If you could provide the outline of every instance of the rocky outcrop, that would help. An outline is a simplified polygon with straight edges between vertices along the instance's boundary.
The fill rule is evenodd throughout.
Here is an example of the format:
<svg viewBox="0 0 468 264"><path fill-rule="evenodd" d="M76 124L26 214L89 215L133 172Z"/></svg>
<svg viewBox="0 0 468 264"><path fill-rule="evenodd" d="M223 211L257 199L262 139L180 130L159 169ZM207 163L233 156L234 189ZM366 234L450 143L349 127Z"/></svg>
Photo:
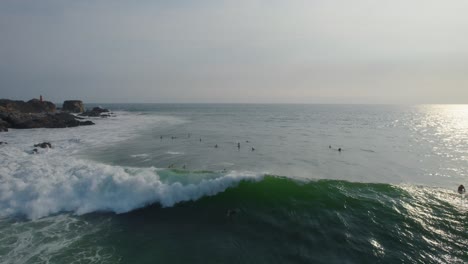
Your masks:
<svg viewBox="0 0 468 264"><path fill-rule="evenodd" d="M33 99L27 102L21 101L16 101L4 99L0 99L0 132L8 131L8 128L24 129L33 128L58 128L73 127L87 125L93 125L94 123L90 121L79 121L74 115L67 113L55 113L56 109L54 104L50 102Z"/></svg>
<svg viewBox="0 0 468 264"><path fill-rule="evenodd" d="M81 116L92 117L100 117L100 116L104 117L108 117L110 112L109 110L104 108L98 107L94 107L93 109L89 110L79 115Z"/></svg>
<svg viewBox="0 0 468 264"><path fill-rule="evenodd" d="M8 130L9 124L5 121L1 119L0 120L0 132L7 132Z"/></svg>
<svg viewBox="0 0 468 264"><path fill-rule="evenodd" d="M79 100L68 100L63 102L62 111L66 112L75 113L80 113L84 112L84 109L83 102Z"/></svg>
<svg viewBox="0 0 468 264"><path fill-rule="evenodd" d="M24 129L35 128L58 128L73 127L85 125L93 125L94 123L90 121L80 121L75 118L72 114L64 113L42 113L38 114L26 113L17 113L1 114L0 112L0 119L8 123L8 128Z"/></svg>
<svg viewBox="0 0 468 264"><path fill-rule="evenodd" d="M41 101L37 99L33 99L27 102L21 101L17 101L5 99L0 99L0 112L8 112L31 113L40 113L47 112L45 113L55 112L56 110L55 104L51 102L45 101Z"/></svg>
<svg viewBox="0 0 468 264"><path fill-rule="evenodd" d="M44 143L35 144L34 147L47 148L52 148L52 147L51 143L47 142L42 142Z"/></svg>
<svg viewBox="0 0 468 264"><path fill-rule="evenodd" d="M44 112L48 113L52 113L56 111L56 107L54 103L47 101L41 101L37 99L33 99L27 102L27 103L32 109L34 111L29 111L32 113L40 113Z"/></svg>

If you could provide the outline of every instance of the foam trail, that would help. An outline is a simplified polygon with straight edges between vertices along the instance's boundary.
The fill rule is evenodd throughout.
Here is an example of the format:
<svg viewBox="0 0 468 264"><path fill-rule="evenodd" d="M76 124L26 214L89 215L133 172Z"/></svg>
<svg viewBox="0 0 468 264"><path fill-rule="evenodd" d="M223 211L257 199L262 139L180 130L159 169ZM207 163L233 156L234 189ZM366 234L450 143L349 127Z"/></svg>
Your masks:
<svg viewBox="0 0 468 264"><path fill-rule="evenodd" d="M149 154L135 154L133 155L129 155L133 158L144 158L149 156Z"/></svg>
<svg viewBox="0 0 468 264"><path fill-rule="evenodd" d="M184 153L183 152L169 151L165 153L168 153L166 154L175 155L183 155Z"/></svg>

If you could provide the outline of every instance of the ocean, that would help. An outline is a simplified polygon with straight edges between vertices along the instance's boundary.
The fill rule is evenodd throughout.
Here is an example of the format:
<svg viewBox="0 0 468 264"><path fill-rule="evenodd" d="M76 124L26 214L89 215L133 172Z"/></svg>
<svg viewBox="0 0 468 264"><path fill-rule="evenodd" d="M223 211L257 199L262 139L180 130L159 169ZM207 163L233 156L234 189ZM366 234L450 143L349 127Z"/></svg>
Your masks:
<svg viewBox="0 0 468 264"><path fill-rule="evenodd" d="M231 104L101 104L117 115L110 118L91 118L96 125L73 128L16 130L0 134L0 140L9 143L0 147L0 263L468 263L468 200L455 192L460 184L468 185L468 105L281 105ZM46 141L52 144L52 149L40 149L38 154L32 154L33 145Z"/></svg>

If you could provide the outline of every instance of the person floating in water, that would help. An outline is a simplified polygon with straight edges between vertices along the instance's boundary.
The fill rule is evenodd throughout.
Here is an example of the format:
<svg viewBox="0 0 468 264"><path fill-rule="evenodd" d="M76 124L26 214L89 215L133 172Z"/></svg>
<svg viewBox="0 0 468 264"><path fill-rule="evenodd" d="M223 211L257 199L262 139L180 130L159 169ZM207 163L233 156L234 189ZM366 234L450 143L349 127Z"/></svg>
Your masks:
<svg viewBox="0 0 468 264"><path fill-rule="evenodd" d="M338 148L338 151L341 152L343 150L340 148Z"/></svg>
<svg viewBox="0 0 468 264"><path fill-rule="evenodd" d="M464 186L462 185L461 184L458 188L458 193L463 195L466 191Z"/></svg>
<svg viewBox="0 0 468 264"><path fill-rule="evenodd" d="M227 218L228 217L231 217L239 213L240 213L240 209L239 208L236 208L232 209L228 209L226 213Z"/></svg>

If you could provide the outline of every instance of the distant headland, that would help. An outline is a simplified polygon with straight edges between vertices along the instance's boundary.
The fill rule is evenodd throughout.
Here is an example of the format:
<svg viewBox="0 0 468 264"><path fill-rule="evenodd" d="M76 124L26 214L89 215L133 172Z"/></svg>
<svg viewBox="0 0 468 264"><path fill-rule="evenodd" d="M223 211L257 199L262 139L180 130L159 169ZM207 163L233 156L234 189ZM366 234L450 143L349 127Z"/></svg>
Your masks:
<svg viewBox="0 0 468 264"><path fill-rule="evenodd" d="M92 121L86 120L82 117L108 117L112 114L109 110L98 107L85 111L85 110L82 100L70 100L64 101L62 108L57 108L55 104L51 102L43 100L42 96L38 99L32 99L26 102L18 100L0 99L0 132L6 132L9 128L18 129L43 128L61 128L94 125Z"/></svg>

